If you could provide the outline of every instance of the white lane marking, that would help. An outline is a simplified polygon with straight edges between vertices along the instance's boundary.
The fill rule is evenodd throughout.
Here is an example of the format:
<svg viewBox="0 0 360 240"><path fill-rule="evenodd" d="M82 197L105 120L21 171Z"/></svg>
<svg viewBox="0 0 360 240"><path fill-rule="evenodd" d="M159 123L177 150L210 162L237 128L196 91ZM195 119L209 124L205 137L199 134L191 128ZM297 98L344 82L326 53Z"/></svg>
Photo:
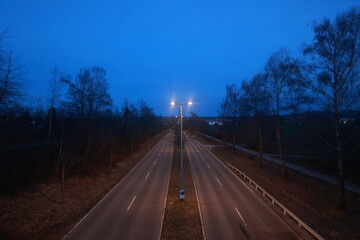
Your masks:
<svg viewBox="0 0 360 240"><path fill-rule="evenodd" d="M195 178L193 176L192 180L193 179L194 186L197 200L198 208L200 216L201 223L203 235L203 240L206 240L207 238L205 228L205 226L201 210L200 203L198 195L197 187Z"/></svg>
<svg viewBox="0 0 360 240"><path fill-rule="evenodd" d="M170 167L169 165L170 170L168 171L170 171L168 175L168 179L166 180L167 184L166 190L165 197L163 204L161 219L159 227L158 234L156 239L159 240L161 240L162 227L163 227L164 218L166 206L168 193L169 187L169 182L171 173L171 169L172 161L170 161ZM170 151L172 154L174 146L172 144Z"/></svg>
<svg viewBox="0 0 360 240"><path fill-rule="evenodd" d="M201 158L204 159L203 155L201 153Z"/></svg>
<svg viewBox="0 0 360 240"><path fill-rule="evenodd" d="M133 203L136 198L136 197L135 195L127 209L128 212L131 207Z"/></svg>
<svg viewBox="0 0 360 240"><path fill-rule="evenodd" d="M240 213L236 207L235 208L235 209L238 215L239 215L245 226L247 226L246 222L245 221Z"/></svg>
<svg viewBox="0 0 360 240"><path fill-rule="evenodd" d="M218 182L221 187L222 185L218 178L215 179L218 181Z"/></svg>
<svg viewBox="0 0 360 240"><path fill-rule="evenodd" d="M255 192L237 175L223 163L217 156L206 148L204 147L206 151L216 159L220 164L224 166L224 168L228 170L228 171L232 173L232 175L236 177L245 187L253 193L255 194Z"/></svg>
<svg viewBox="0 0 360 240"><path fill-rule="evenodd" d="M156 159L153 163L154 166L156 163Z"/></svg>
<svg viewBox="0 0 360 240"><path fill-rule="evenodd" d="M84 219L88 217L91 212L105 199L107 198L109 194L123 182L129 175L139 167L139 165L141 165L145 158L147 158L154 150L163 140L164 139L160 139L145 155L141 160L137 162L135 166L116 184L98 203L88 212L86 214L78 223L61 239L65 239L67 238L69 234L71 234L74 230ZM166 137L165 135L163 138Z"/></svg>
<svg viewBox="0 0 360 240"><path fill-rule="evenodd" d="M160 156L160 153L158 153L158 156Z"/></svg>
<svg viewBox="0 0 360 240"><path fill-rule="evenodd" d="M207 166L210 170L210 165L208 164L207 165Z"/></svg>
<svg viewBox="0 0 360 240"><path fill-rule="evenodd" d="M145 178L145 180L148 178L149 174L149 172L148 172Z"/></svg>

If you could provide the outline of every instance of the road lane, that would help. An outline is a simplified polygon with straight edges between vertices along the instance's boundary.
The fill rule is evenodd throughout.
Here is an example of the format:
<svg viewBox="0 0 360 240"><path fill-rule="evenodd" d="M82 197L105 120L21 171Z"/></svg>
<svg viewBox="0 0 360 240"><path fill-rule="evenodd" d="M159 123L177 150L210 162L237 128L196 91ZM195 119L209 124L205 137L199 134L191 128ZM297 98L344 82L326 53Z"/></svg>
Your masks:
<svg viewBox="0 0 360 240"><path fill-rule="evenodd" d="M63 238L67 240L92 239L159 239L164 214L172 160L173 146L173 134L169 133L162 139L156 145L106 196Z"/></svg>
<svg viewBox="0 0 360 240"><path fill-rule="evenodd" d="M205 233L207 239L287 239L311 239L307 233L291 226L283 217L275 213L257 194L230 171L211 153L199 142L191 138L187 138L185 144L198 196L200 209Z"/></svg>

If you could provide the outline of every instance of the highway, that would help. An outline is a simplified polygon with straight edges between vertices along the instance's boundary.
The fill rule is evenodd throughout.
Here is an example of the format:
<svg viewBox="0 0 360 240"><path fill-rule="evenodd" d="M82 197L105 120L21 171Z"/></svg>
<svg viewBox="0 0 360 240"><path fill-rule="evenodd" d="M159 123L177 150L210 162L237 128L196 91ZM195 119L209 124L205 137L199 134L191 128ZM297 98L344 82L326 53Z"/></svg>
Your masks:
<svg viewBox="0 0 360 240"><path fill-rule="evenodd" d="M288 223L281 215L277 213L269 206L249 187L237 177L219 160L200 143L196 140L192 138L187 138L185 145L188 156L197 194L205 239L228 239L282 239L286 240L295 239L312 239L306 232L302 231Z"/></svg>
<svg viewBox="0 0 360 240"><path fill-rule="evenodd" d="M97 239L107 240L114 239L160 239L161 231L165 208L171 167L173 148L173 134L169 133L163 138L157 144L94 208L62 239L71 240L87 239L85 240Z"/></svg>

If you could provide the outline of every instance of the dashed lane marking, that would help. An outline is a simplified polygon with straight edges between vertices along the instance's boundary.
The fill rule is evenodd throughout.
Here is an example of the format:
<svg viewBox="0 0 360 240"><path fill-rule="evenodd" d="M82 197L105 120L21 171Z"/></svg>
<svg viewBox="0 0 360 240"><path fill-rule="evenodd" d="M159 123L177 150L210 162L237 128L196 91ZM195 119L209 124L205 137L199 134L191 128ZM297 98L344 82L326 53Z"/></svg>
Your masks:
<svg viewBox="0 0 360 240"><path fill-rule="evenodd" d="M127 209L128 212L131 207L133 203L136 198L136 197L135 195Z"/></svg>
<svg viewBox="0 0 360 240"><path fill-rule="evenodd" d="M235 209L237 213L243 222L246 227L247 225L244 219L236 207L235 208Z"/></svg>
<svg viewBox="0 0 360 240"><path fill-rule="evenodd" d="M216 179L220 186L222 186L222 185L218 178L216 178Z"/></svg>

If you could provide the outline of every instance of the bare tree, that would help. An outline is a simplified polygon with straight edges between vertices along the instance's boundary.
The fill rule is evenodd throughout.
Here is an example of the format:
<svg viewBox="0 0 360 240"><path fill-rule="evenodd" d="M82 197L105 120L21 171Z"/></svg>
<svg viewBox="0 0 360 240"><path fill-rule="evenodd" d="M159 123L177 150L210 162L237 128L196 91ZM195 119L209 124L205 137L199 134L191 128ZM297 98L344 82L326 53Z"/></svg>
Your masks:
<svg viewBox="0 0 360 240"><path fill-rule="evenodd" d="M232 132L232 140L235 151L236 137L236 135L238 119L240 115L240 98L239 90L235 84L231 84L233 85L227 85L226 88L226 94L224 99L221 105L219 113L223 117L231 120Z"/></svg>
<svg viewBox="0 0 360 240"><path fill-rule="evenodd" d="M283 154L283 148L281 136L280 123L280 116L284 113L288 113L291 109L295 109L298 104L300 99L299 94L302 93L298 78L298 63L291 57L286 49L282 48L270 56L265 67L266 81L266 86L270 97L272 110L275 117L276 127L277 144L280 160L282 164L282 169L284 177L288 177Z"/></svg>
<svg viewBox="0 0 360 240"><path fill-rule="evenodd" d="M112 101L110 96L108 92L109 90L109 85L106 78L106 73L105 69L102 68L97 66L93 66L95 67L90 68L91 77L92 79L92 83L90 86L90 91L88 97L88 108L87 115L91 117L92 116L97 116L104 111L105 111L105 109L111 105Z"/></svg>
<svg viewBox="0 0 360 240"><path fill-rule="evenodd" d="M22 81L23 72L23 68L19 63L19 58L15 55L13 51L6 48L6 44L5 41L8 36L8 30L6 29L1 31L0 32L0 110L3 110L10 105L16 103L23 94L23 89L24 85Z"/></svg>
<svg viewBox="0 0 360 240"><path fill-rule="evenodd" d="M334 128L335 142L334 151L336 156L338 177L338 196L339 206L342 210L346 208L344 185L343 160L343 144L341 123L341 119L344 113L350 110L359 109L360 99L360 82L359 78L360 46L360 12L359 8L353 8L348 11L338 15L333 22L326 18L320 23L314 22L313 29L315 35L312 43L305 46L303 51L305 56L309 57L309 63L304 65L302 75L304 85L313 91L326 107L332 111L334 115Z"/></svg>
<svg viewBox="0 0 360 240"><path fill-rule="evenodd" d="M244 114L254 118L255 123L257 131L258 137L260 156L260 167L264 166L263 165L263 153L264 155L263 146L263 140L261 124L261 120L264 116L269 115L270 105L270 94L268 90L265 85L266 81L266 77L262 73L258 73L249 81L243 81L241 85L242 95L241 93L242 99L241 104Z"/></svg>
<svg viewBox="0 0 360 240"><path fill-rule="evenodd" d="M67 79L63 80L68 86L68 90L67 95L69 101L65 103L67 109L71 116L82 119L86 117L87 118L91 118L99 116L105 109L105 108L110 106L112 101L110 96L108 92L108 83L106 77L106 71L100 67L95 66L90 68L81 69L75 80Z"/></svg>
<svg viewBox="0 0 360 240"><path fill-rule="evenodd" d="M55 67L55 68L51 70L51 77L49 83L49 94L48 99L50 107L49 112L49 122L48 135L47 137L49 142L51 136L52 128L53 112L56 105L59 101L61 96L63 74L58 67Z"/></svg>

